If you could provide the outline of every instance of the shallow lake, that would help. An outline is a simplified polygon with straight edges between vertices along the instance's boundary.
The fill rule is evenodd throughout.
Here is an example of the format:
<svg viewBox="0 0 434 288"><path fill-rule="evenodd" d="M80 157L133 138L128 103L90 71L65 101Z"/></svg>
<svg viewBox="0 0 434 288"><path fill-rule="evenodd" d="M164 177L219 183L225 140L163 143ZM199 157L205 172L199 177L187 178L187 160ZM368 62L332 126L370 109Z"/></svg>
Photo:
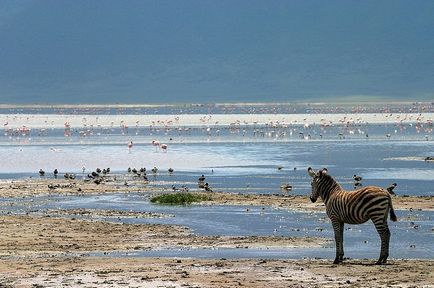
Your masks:
<svg viewBox="0 0 434 288"><path fill-rule="evenodd" d="M347 189L354 189L353 174L363 176L362 184L386 187L395 181L398 185L395 191L398 195L434 195L434 161L423 161L423 158L434 153L432 142L417 141L370 140L368 141L314 141L280 142L183 143L172 144L167 152L156 151L151 145L136 146L130 154L124 145L107 144L103 145L10 145L0 147L0 156L2 163L0 170L0 178L7 179L30 177L39 177L37 171L41 168L48 172L46 178L53 177L51 172L56 168L62 173L68 172L81 173L82 167L86 168L85 175L97 168L111 167L111 171L125 173L128 167L145 167L149 170L155 166L160 169L156 177L150 177L150 186L165 187L169 189L174 185L178 187L184 185L192 189L197 189L197 178L202 174L206 175L206 180L214 190L238 193L260 193L267 194L281 193L280 186L284 183L288 183L294 187L292 193L306 195L310 192L310 180L306 171L309 166L316 168L327 167L332 175ZM172 175L168 175L167 170L171 166L175 171Z"/></svg>
<svg viewBox="0 0 434 288"><path fill-rule="evenodd" d="M144 127L131 128L127 131L118 128L106 129L96 127L81 136L82 128L74 130L72 136L65 138L63 129L44 129L32 131L32 135L11 134L7 130L0 138L0 179L40 178L37 171L42 168L47 172L45 178L53 178L52 171L56 168L62 173L76 173L78 180L97 168L111 168L112 173L125 174L128 168L158 167L159 171L155 177L148 173L150 187L170 190L174 187L186 186L192 191L198 191L197 178L204 174L211 188L216 191L250 194L285 194L308 195L311 189L307 169L310 165L316 169L324 167L347 189L354 189L353 174L361 175L363 186L374 185L385 187L395 182L399 185L394 191L399 195L434 195L434 161L423 161L426 156L434 157L434 147L432 137L432 126L364 124L352 126L338 125L330 127L294 125L276 128L264 126L214 127L210 131L205 127L191 127L187 130L166 129L152 129ZM330 224L324 213L307 213L260 207L232 206L162 206L150 204L148 197L138 194L116 195L39 197L20 199L0 199L1 213L39 211L46 209L68 209L81 208L112 209L168 213L176 217L149 219L104 219L112 221L178 224L187 226L199 235L261 235L316 236L333 239L333 232ZM391 249L391 258L434 258L434 212L406 211L396 211L400 221L389 223L392 232ZM315 257L334 258L334 250L332 242L329 247L309 249L203 249L144 251L135 251L135 255L152 256L290 258ZM354 258L378 258L380 241L372 223L355 226L347 225L345 233L346 256ZM150 143L154 138L168 144L167 153L154 147ZM285 183L292 185L292 192L283 192L279 187ZM133 148L129 151L126 144L130 141L134 142ZM167 172L168 168L173 168L175 172L170 176Z"/></svg>
<svg viewBox="0 0 434 288"><path fill-rule="evenodd" d="M139 211L163 213L172 215L175 217L157 218L119 218L101 217L100 220L128 223L150 223L173 224L190 227L196 235L263 236L271 235L292 236L313 236L333 239L333 232L330 222L324 213L314 213L300 212L257 206L205 205L177 206L167 206L151 204L147 196L136 194L115 194L113 195L83 196L58 196L23 198L19 200L13 199L1 199L3 213L11 212L20 214L29 213L41 213L47 209L75 209L79 208L94 209L112 209L128 211ZM434 254L434 230L433 223L434 211L404 211L398 210L397 215L400 220L396 222L389 222L392 235L390 250L391 258L425 258L432 259ZM333 242L325 247L317 248L285 249L186 249L171 249L151 251L136 251L129 256L209 257L240 258L298 258L309 257L334 258ZM346 256L353 258L375 258L379 256L380 242L379 237L373 224L369 222L361 225L346 225L344 235Z"/></svg>

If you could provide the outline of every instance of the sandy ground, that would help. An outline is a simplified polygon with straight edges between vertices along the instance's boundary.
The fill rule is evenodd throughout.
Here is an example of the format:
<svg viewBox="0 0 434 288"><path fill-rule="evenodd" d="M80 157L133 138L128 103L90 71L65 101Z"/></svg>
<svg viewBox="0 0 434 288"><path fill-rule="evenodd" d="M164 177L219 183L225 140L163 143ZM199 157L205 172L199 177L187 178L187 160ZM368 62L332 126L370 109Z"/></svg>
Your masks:
<svg viewBox="0 0 434 288"><path fill-rule="evenodd" d="M16 215L0 216L0 257L23 255L43 255L47 253L54 255L65 253L79 253L96 252L109 253L115 251L127 251L171 248L175 247L179 249L188 248L263 248L283 247L287 248L308 247L320 247L330 241L324 238L306 237L289 237L271 236L267 237L249 236L199 236L194 234L186 227L171 225L149 224L128 224L73 218L58 218L47 214L43 216L33 215L16 216Z"/></svg>
<svg viewBox="0 0 434 288"><path fill-rule="evenodd" d="M206 259L157 258L126 257L107 257L114 251L133 252L137 249L148 249L170 247L260 247L264 248L281 247L320 246L327 240L318 238L262 237L205 237L192 235L187 228L176 226L145 224L146 225L122 224L50 217L40 217L34 216L0 216L0 287L239 287L415 287L434 287L434 261L420 260L391 260L388 265L380 266L373 265L374 260L348 260L342 265L337 266L332 264L331 260L306 260ZM88 252L100 252L101 257L89 256Z"/></svg>
<svg viewBox="0 0 434 288"><path fill-rule="evenodd" d="M195 259L127 257L137 251L170 248L182 249L203 248L257 248L262 249L312 247L322 247L330 244L331 239L308 237L285 237L267 236L263 237L203 236L195 235L188 228L174 225L146 224L125 224L101 221L105 217L173 217L165 214L138 212L124 212L113 210L77 209L73 210L57 210L35 211L25 215L0 215L0 287L239 287L434 287L434 261L391 259L388 265L380 266L372 265L376 259L362 260L348 260L342 265L333 265L331 260L305 259L301 260L215 259ZM123 185L124 180L120 177L115 181L109 181L99 185L81 180L49 179L28 179L0 182L0 197L12 197L19 198L39 195L64 194L126 193L139 191L145 195L165 192L148 189L141 181L129 181L129 185ZM322 204L312 204L307 197L287 195L241 195L225 193L211 193L213 200L205 204L215 205L232 204L270 206L281 207L285 209L324 210ZM434 210L432 197L393 197L395 209L411 209ZM122 252L123 257L113 257L114 252ZM50 189L47 185L56 185L56 189Z"/></svg>
<svg viewBox="0 0 434 288"><path fill-rule="evenodd" d="M124 258L57 257L49 259L42 258L18 259L12 262L0 260L1 287L259 287L391 287L434 287L434 261L392 260L389 265L377 266L368 261L351 260L341 266L331 265L329 261L315 260L227 260L223 259L209 260L186 259L148 258Z"/></svg>

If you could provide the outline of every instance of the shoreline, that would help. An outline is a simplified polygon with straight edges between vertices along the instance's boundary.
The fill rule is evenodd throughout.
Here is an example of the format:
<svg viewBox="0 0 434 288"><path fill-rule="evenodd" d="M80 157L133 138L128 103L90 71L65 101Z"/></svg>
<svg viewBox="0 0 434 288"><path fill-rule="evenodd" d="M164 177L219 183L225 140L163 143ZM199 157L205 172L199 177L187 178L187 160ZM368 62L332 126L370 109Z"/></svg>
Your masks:
<svg viewBox="0 0 434 288"><path fill-rule="evenodd" d="M431 105L432 102L428 101L422 101L398 100L386 102L384 101L374 101L370 99L367 101L362 101L342 102L341 100L329 102L319 101L315 101L314 99L310 102L300 101L284 102L280 101L274 102L226 102L198 103L200 102L192 103L176 103L172 104L152 103L111 103L105 104L85 103L81 104L77 103L58 103L36 104L5 103L0 104L0 108L31 108L35 107L40 108L53 108L76 107L100 107L104 108L107 107L111 108L122 107L158 107L189 106L222 106L226 105L235 106L250 106L273 105L289 105L293 106L306 105L339 105L343 106L354 105L372 105L372 106L381 104L386 105L411 105L415 103L418 105Z"/></svg>
<svg viewBox="0 0 434 288"><path fill-rule="evenodd" d="M124 185L124 178L118 175L117 181L109 182L98 185L91 182L85 182L81 180L49 179L32 179L6 180L0 180L0 198L18 198L39 196L62 195L74 195L78 196L117 193L141 193L148 196L172 192L167 189L162 189L150 188L142 181L128 179L129 186ZM276 195L260 194L239 194L223 192L208 192L194 191L191 193L200 193L211 197L212 201L201 202L199 205L224 205L267 206L291 210L308 211L325 211L323 202L311 203L308 196L296 195L287 192ZM434 211L434 196L412 196L405 195L401 196L392 196L393 205L395 210L413 210ZM57 185L60 187L53 189L48 188L48 185Z"/></svg>
<svg viewBox="0 0 434 288"><path fill-rule="evenodd" d="M184 126L214 127L236 125L251 125L305 125L368 124L378 124L425 123L432 123L434 118L434 113L430 112L422 113L347 113L325 114L311 114L307 113L297 114L185 114L174 115L172 114L142 115L133 115L129 114L121 115L105 115L91 114L69 115L47 114L0 114L0 119L4 124L4 128L8 128L13 129L25 127L30 129L43 128L65 128L66 123L72 128L82 128L99 127L104 128L121 127L165 127L170 128Z"/></svg>

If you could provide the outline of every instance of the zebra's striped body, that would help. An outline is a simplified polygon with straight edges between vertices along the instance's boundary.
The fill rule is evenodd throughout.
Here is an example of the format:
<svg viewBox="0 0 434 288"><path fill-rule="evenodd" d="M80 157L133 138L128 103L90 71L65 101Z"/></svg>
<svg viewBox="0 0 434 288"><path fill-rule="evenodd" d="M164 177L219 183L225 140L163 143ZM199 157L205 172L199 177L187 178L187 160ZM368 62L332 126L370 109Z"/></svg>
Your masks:
<svg viewBox="0 0 434 288"><path fill-rule="evenodd" d="M376 264L381 264L386 263L389 251L389 247L390 233L387 222L387 218L389 213L392 221L396 221L397 219L393 209L391 197L388 191L382 188L374 186L369 186L353 191L346 191L328 174L326 168L315 173L312 168L308 168L308 173L313 178L312 183L312 193L310 198L314 203L320 196L325 204L328 217L330 218L334 229L336 245L336 257L334 263L337 264L342 262L344 253L343 250L343 239L344 223L353 224L362 224L369 220L372 220L381 238L381 250L380 257Z"/></svg>

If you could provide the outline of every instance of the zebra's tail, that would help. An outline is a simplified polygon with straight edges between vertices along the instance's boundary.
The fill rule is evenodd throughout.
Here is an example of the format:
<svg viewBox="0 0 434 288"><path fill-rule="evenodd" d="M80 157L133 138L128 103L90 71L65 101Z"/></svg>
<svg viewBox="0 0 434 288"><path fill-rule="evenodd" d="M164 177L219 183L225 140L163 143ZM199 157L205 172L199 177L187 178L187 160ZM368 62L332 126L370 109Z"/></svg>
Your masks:
<svg viewBox="0 0 434 288"><path fill-rule="evenodd" d="M391 196L389 194L389 207L390 219L393 221L397 221L398 219L393 208Z"/></svg>

